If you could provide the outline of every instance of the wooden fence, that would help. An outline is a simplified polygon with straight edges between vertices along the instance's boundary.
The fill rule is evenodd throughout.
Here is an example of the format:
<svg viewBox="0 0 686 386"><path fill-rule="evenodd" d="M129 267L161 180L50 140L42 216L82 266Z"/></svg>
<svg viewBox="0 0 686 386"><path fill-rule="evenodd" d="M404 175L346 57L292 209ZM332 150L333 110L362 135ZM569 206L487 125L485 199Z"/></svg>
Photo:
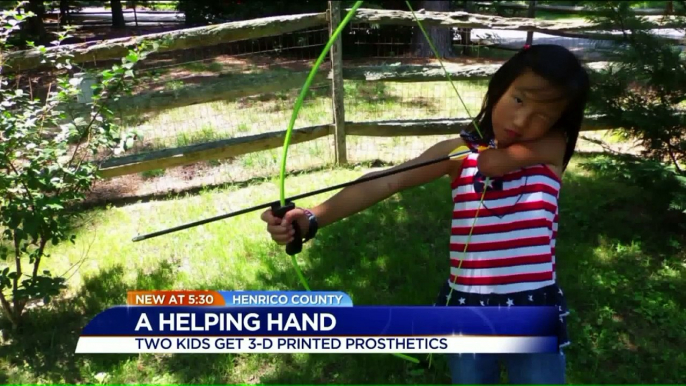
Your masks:
<svg viewBox="0 0 686 386"><path fill-rule="evenodd" d="M333 134L336 145L335 154L338 165L347 162L345 137L350 135L386 137L453 134L469 122L465 118L426 120L411 120L354 122L346 121L343 106L343 80L364 80L370 82L427 82L447 79L439 66L408 65L398 66L375 66L343 68L341 46L335 43L331 53L331 68L327 73L321 72L317 75L320 80L330 80L332 85L333 113L330 124L295 129L290 143L297 144ZM317 26L328 25L331 34L341 20L340 1L329 1L329 12L263 18L93 43L74 44L67 48L74 54L73 63L118 59L125 55L128 49L144 41L164 41L161 52L216 45L234 41L279 35ZM307 72L286 75L234 75L224 80L215 80L210 84L193 85L179 90L146 93L121 100L111 108L126 114L136 114L219 100L227 100L300 87L304 84ZM199 161L226 158L283 146L285 131L279 131L171 149L167 149L105 160L101 165L101 175L106 178L194 163ZM559 20L551 21L483 15L459 11L446 13L430 12L416 13L425 26L529 31L561 36L580 35L597 39L616 39L614 35L599 33L589 34L596 26L587 21L571 20ZM359 9L354 18L356 22L413 26L417 23L409 11L390 10ZM459 65L451 64L446 67L454 80L473 80L490 78L499 64ZM40 67L40 56L37 51L22 51L8 55L5 70L22 71ZM602 117L587 117L583 130L609 129ZM670 21L655 21L656 28L668 28ZM606 63L588 63L591 69L602 68ZM684 43L677 39L672 39L677 44Z"/></svg>
<svg viewBox="0 0 686 386"><path fill-rule="evenodd" d="M588 14L597 14L600 12L596 9L579 6L549 5L543 4L535 4L535 9L537 10L557 13ZM487 8L487 9L519 11L529 11L529 5L512 2L473 2L476 9ZM667 10L658 8L638 8L633 10L633 12L638 15L651 16L661 16L665 14Z"/></svg>
<svg viewBox="0 0 686 386"><path fill-rule="evenodd" d="M140 36L74 44L60 47L70 51L74 56L71 61L77 63L102 61L118 59L127 54L128 50L143 42L151 42L156 41L163 44L158 52L166 52L194 48L205 47L242 40L281 35L286 33L329 24L329 12L261 18L165 32ZM454 12L426 12L417 13L417 17L425 26L448 27L465 29L472 28L498 30L509 30L538 32L561 37L578 37L599 40L617 40L623 37L606 33L589 33L599 28L595 23L583 20L539 20L526 18L483 15L460 11ZM415 26L416 23L410 11L367 9L359 8L352 20L356 22L383 25L394 25ZM19 72L41 67L41 53L37 50L24 50L10 53L6 55L3 72ZM655 28L670 28L676 24L671 19L655 18L650 23ZM686 38L662 37L667 41L677 44L686 44ZM48 48L47 52L55 51L59 48Z"/></svg>

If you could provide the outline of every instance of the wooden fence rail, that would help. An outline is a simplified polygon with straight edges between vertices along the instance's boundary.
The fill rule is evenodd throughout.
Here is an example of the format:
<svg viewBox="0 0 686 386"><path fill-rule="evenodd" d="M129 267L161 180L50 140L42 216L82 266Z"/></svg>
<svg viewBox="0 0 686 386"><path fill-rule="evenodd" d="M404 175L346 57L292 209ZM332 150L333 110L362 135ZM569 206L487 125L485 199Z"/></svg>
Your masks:
<svg viewBox="0 0 686 386"><path fill-rule="evenodd" d="M536 10L560 13L585 14L597 14L600 12L596 9L579 6L566 6L558 5L536 4ZM487 2L475 2L474 5L480 8L501 9L509 9L525 11L528 9L528 5L519 3L509 2L499 2L495 3ZM632 10L636 15L655 16L660 16L665 14L665 9L655 8L637 8Z"/></svg>
<svg viewBox="0 0 686 386"><path fill-rule="evenodd" d="M125 56L129 49L144 42L156 41L164 44L157 52L165 52L192 48L212 46L233 41L280 35L286 33L328 24L327 12L251 19L247 21L233 22L119 39L66 45L59 48L73 54L72 63L94 62L117 59ZM586 37L580 33L598 29L597 25L588 21L578 20L537 20L525 18L510 18L487 15L481 15L459 11L442 13L438 12L417 12L418 19L427 26L438 26L458 28L478 28L498 30L511 30L539 32L554 35L575 33L580 37ZM410 11L367 9L359 9L354 17L355 21L382 25L386 24L414 26L416 23ZM2 73L25 71L41 67L41 55L38 49L10 52L6 57ZM656 19L652 22L655 28L667 28L675 24L671 19ZM614 40L622 38L615 35L596 32L591 38L601 40ZM686 44L682 38L662 37L666 41L679 44ZM47 52L59 49L51 46Z"/></svg>
<svg viewBox="0 0 686 386"><path fill-rule="evenodd" d="M455 12L434 12L427 11L416 14L418 20L427 26L440 27L451 27L465 29L477 29L527 31L543 33L555 36L569 36L573 34L577 37L598 40L618 41L623 39L623 35L615 35L601 29L599 25L590 21L577 19L543 20L518 17L504 17L471 13L461 11ZM411 12L407 11L393 10L358 9L354 21L385 25L394 25L415 26L416 22ZM646 25L656 29L670 28L682 25L681 21L672 17L652 18ZM686 39L668 36L660 36L659 39L665 42L673 44L686 44ZM602 30L593 34L588 31Z"/></svg>
<svg viewBox="0 0 686 386"><path fill-rule="evenodd" d="M282 147L285 136L285 131L260 134L205 143L126 156L107 160L100 165L99 171L102 178L108 178L158 169L163 169L213 159L222 159ZM295 144L314 140L332 134L332 125L321 125L294 129L291 135L291 144Z"/></svg>
<svg viewBox="0 0 686 386"><path fill-rule="evenodd" d="M159 169L163 169L207 160L234 157L255 152L282 147L285 136L285 130L217 141L171 149L167 149L120 157L104 161L100 166L100 175L104 178L109 178ZM371 121L365 122L345 122L345 135L379 137L455 135L471 121L467 118L456 118L454 119ZM291 144L303 143L327 136L335 134L333 124L294 129L291 138ZM610 128L601 116L592 116L587 118L582 128L583 131L603 130Z"/></svg>
<svg viewBox="0 0 686 386"><path fill-rule="evenodd" d="M124 115L143 114L181 107L217 101L230 101L249 96L273 93L281 91L295 89L302 86L307 78L308 72L293 72L289 73L243 74L232 75L225 78L214 78L209 81L173 90L166 90L142 93L129 97L124 97L112 102L108 106L111 110ZM323 81L327 79L327 73L320 73L315 76L315 81ZM83 105L74 104L72 110L80 110Z"/></svg>
<svg viewBox="0 0 686 386"><path fill-rule="evenodd" d="M158 42L162 44L157 52L166 52L194 48L211 46L234 41L281 35L287 33L305 29L312 27L326 25L327 21L326 13L303 14L263 18L164 32L127 38L121 38L95 42L81 43L48 48L47 51L65 50L73 54L72 63L94 62L118 59L126 55L130 49L145 42ZM41 55L38 49L13 52L6 55L3 72L19 72L41 67Z"/></svg>

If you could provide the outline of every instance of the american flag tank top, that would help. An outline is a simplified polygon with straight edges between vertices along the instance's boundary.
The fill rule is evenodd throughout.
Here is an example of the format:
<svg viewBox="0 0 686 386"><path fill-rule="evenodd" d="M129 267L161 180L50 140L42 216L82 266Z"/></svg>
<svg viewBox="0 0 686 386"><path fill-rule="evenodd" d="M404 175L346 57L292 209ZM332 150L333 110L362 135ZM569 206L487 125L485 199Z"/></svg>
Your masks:
<svg viewBox="0 0 686 386"><path fill-rule="evenodd" d="M527 167L487 181L477 168L478 152L464 158L460 174L451 184L454 206L453 210L450 243L450 268L449 285L455 291L477 294L505 294L536 290L555 284L555 247L558 225L558 202L561 180L549 167L542 165ZM472 235L468 236L474 224Z"/></svg>

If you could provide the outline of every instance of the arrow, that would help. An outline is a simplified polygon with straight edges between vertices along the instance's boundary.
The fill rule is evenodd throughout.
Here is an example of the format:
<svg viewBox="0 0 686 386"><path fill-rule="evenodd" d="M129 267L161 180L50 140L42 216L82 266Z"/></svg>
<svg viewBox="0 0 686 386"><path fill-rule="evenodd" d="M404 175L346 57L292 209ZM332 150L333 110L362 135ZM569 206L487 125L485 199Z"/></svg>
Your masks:
<svg viewBox="0 0 686 386"><path fill-rule="evenodd" d="M473 151L465 146L460 146L448 155L420 163L386 171L377 175L365 177L355 180L291 197L286 199L287 203L307 197L320 194L358 184L410 170L449 160L457 160L467 155ZM132 241L136 242L171 233L216 221L233 217L251 212L256 210L269 208L280 204L280 200L259 205L248 208L198 221L185 224L175 227L147 234L134 237Z"/></svg>

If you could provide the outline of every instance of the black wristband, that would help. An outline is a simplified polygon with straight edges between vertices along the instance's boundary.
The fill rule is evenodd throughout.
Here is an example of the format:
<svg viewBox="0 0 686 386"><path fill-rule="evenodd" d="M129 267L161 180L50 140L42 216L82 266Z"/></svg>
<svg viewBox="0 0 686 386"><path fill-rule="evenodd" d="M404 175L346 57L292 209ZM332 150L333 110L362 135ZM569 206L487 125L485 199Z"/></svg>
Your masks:
<svg viewBox="0 0 686 386"><path fill-rule="evenodd" d="M308 230L308 231L303 240L303 242L306 242L315 237L316 234L318 229L318 223L315 215L310 211L305 209L304 211L308 218L309 223Z"/></svg>

